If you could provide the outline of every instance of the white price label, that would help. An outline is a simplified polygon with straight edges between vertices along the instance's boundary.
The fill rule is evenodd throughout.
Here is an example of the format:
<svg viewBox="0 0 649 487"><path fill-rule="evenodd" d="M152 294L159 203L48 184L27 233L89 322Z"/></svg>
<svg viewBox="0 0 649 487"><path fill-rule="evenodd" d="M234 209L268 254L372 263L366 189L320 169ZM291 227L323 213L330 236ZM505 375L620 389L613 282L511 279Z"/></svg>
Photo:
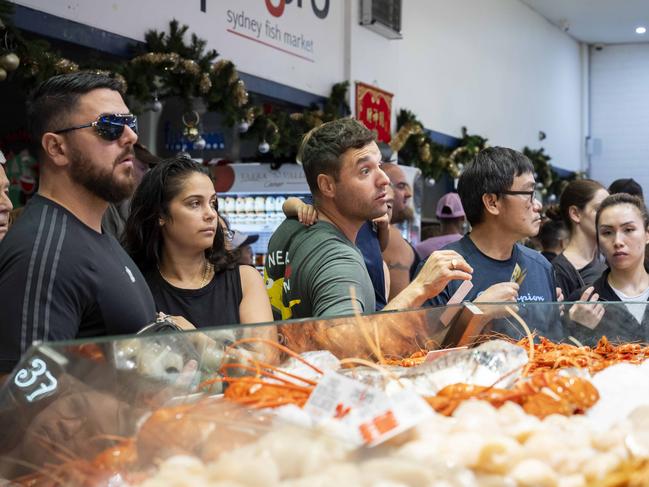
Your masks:
<svg viewBox="0 0 649 487"><path fill-rule="evenodd" d="M372 388L354 380L333 372L328 372L323 375L305 405L303 409L315 419L343 418L353 410L371 407L377 400L381 400L384 393L378 389Z"/></svg>
<svg viewBox="0 0 649 487"><path fill-rule="evenodd" d="M380 413L376 414L367 421L358 426L365 443L369 446L376 446L393 437L409 429L424 420L434 415L433 411L426 401L417 394L411 390L405 389L388 397L390 403L389 407Z"/></svg>
<svg viewBox="0 0 649 487"><path fill-rule="evenodd" d="M359 445L363 444L375 446L408 429L433 414L432 409L420 396L409 390L402 390L390 397L382 391L331 371L321 378L304 407L304 411L311 416L315 424L336 421L345 428L334 428L333 433L338 434Z"/></svg>

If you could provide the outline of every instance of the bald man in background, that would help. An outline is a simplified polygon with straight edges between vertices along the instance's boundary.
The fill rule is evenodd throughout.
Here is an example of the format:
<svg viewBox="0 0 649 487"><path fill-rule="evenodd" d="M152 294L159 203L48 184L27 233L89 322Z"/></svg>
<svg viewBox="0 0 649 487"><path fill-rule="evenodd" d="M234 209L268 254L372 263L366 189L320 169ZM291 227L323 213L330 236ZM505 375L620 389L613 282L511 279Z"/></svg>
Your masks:
<svg viewBox="0 0 649 487"><path fill-rule="evenodd" d="M391 299L400 293L413 279L417 268L420 262L420 258L412 246L402 235L397 225L403 222L412 220L414 214L408 202L413 195L412 189L403 170L396 163L383 163L382 168L390 180L391 186L394 192L394 201L392 211L390 239L387 247L382 254L390 273L390 294L388 299Z"/></svg>

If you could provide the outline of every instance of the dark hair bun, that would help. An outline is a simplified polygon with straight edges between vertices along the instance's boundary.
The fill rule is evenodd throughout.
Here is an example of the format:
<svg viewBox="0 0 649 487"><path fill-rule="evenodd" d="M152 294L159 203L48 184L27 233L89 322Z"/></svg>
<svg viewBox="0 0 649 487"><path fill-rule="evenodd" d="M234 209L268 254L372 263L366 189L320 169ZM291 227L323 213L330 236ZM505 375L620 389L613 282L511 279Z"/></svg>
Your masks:
<svg viewBox="0 0 649 487"><path fill-rule="evenodd" d="M554 221L558 221L562 219L560 208L558 204L553 204L555 205L550 205L546 207L544 213L547 218Z"/></svg>

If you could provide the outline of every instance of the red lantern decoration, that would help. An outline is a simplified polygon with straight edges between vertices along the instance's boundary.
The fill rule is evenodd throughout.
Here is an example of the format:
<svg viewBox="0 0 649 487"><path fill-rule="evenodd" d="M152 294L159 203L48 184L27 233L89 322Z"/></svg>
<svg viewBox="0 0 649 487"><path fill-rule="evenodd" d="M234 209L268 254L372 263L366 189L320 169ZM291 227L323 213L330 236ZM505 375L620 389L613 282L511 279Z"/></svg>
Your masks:
<svg viewBox="0 0 649 487"><path fill-rule="evenodd" d="M377 133L377 140L381 142L389 143L391 139L391 110L393 94L389 93L378 88L357 81L356 86L356 118L360 121L367 127Z"/></svg>

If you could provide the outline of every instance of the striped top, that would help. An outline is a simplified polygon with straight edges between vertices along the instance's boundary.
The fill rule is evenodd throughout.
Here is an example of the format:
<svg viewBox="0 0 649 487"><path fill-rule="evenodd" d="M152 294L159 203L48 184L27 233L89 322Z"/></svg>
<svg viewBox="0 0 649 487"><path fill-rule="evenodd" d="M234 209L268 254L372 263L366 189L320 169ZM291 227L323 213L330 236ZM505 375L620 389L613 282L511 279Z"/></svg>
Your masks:
<svg viewBox="0 0 649 487"><path fill-rule="evenodd" d="M33 342L133 333L155 319L155 306L146 282L135 264L112 236L98 233L84 224L65 208L37 194L30 201L23 213L0 244L0 372L9 372Z"/></svg>

